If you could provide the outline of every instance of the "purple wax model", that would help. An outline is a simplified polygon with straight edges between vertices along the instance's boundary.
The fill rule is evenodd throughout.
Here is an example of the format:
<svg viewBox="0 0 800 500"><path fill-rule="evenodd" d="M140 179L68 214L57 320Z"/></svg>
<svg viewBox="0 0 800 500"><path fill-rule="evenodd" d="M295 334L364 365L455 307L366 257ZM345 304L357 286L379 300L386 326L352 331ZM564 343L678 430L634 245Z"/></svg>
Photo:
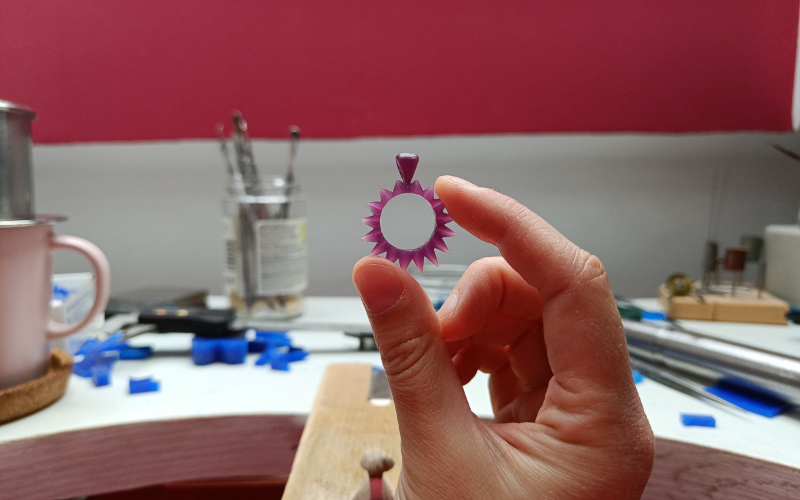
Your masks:
<svg viewBox="0 0 800 500"><path fill-rule="evenodd" d="M373 228L362 240L376 243L370 255L379 255L386 252L386 258L392 262L399 262L399 266L406 271L412 260L420 272L422 272L425 258L438 267L438 260L434 250L450 253L443 239L457 234L445 225L453 220L445 211L444 205L438 198L434 198L434 190L433 185L423 190L418 180L412 180L416 170L419 159L416 154L403 153L396 156L396 164L402 180L397 181L392 191L381 188L379 201L366 203L373 215L362 219L365 224ZM434 211L436 224L430 238L422 245L412 250L399 249L390 244L383 235L380 221L382 212L389 200L401 194L407 193L414 194L425 199Z"/></svg>

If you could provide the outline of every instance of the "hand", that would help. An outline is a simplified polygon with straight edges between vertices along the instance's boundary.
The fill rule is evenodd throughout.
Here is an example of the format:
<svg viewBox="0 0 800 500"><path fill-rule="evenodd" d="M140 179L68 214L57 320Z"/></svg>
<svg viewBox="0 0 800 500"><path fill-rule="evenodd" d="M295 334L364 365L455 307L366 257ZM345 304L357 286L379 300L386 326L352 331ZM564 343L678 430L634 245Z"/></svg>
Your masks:
<svg viewBox="0 0 800 500"><path fill-rule="evenodd" d="M498 247L503 258L485 258L471 265L439 312L435 313L428 297L412 277L385 259L367 256L356 264L353 277L369 316L393 395L400 429L403 465L396 495L397 499L567 499L623 499L640 497L653 465L654 439L633 382L623 329L603 266L597 258L578 248L542 219L511 198L454 177L439 177L434 188L456 222L473 235ZM495 414L495 422L485 423L471 413L462 387L479 369L490 374L489 389Z"/></svg>

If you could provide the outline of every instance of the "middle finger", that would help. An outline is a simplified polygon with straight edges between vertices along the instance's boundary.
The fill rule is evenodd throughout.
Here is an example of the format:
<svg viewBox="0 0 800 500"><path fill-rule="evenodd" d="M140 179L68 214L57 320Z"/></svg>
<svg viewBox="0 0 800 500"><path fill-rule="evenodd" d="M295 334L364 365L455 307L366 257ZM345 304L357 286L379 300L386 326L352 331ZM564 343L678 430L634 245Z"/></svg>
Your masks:
<svg viewBox="0 0 800 500"><path fill-rule="evenodd" d="M438 313L441 322L444 339L449 342L469 339L472 345L502 346L511 345L522 335L528 331L534 323L540 320L543 306L543 301L537 289L530 285L500 257L483 258L470 265Z"/></svg>

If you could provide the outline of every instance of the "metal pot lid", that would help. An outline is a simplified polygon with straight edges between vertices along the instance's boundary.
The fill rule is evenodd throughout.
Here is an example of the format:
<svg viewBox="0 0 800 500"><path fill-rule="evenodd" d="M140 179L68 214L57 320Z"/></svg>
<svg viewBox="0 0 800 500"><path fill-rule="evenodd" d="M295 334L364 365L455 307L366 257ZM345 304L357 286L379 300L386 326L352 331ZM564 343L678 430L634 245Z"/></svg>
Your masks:
<svg viewBox="0 0 800 500"><path fill-rule="evenodd" d="M25 106L16 104L11 102L0 100L0 112L15 114L24 116L34 121L37 117L36 113L32 109Z"/></svg>

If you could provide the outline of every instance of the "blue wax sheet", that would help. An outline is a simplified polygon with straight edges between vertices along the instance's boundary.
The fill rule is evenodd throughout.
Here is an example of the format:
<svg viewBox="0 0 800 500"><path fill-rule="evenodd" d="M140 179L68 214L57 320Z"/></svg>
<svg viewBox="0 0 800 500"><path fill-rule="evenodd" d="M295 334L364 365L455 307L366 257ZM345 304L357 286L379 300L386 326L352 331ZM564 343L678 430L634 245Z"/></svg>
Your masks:
<svg viewBox="0 0 800 500"><path fill-rule="evenodd" d="M747 411L766 417L771 418L776 416L791 407L791 405L778 396L744 381L730 378L720 380L717 384L705 388L707 391Z"/></svg>

